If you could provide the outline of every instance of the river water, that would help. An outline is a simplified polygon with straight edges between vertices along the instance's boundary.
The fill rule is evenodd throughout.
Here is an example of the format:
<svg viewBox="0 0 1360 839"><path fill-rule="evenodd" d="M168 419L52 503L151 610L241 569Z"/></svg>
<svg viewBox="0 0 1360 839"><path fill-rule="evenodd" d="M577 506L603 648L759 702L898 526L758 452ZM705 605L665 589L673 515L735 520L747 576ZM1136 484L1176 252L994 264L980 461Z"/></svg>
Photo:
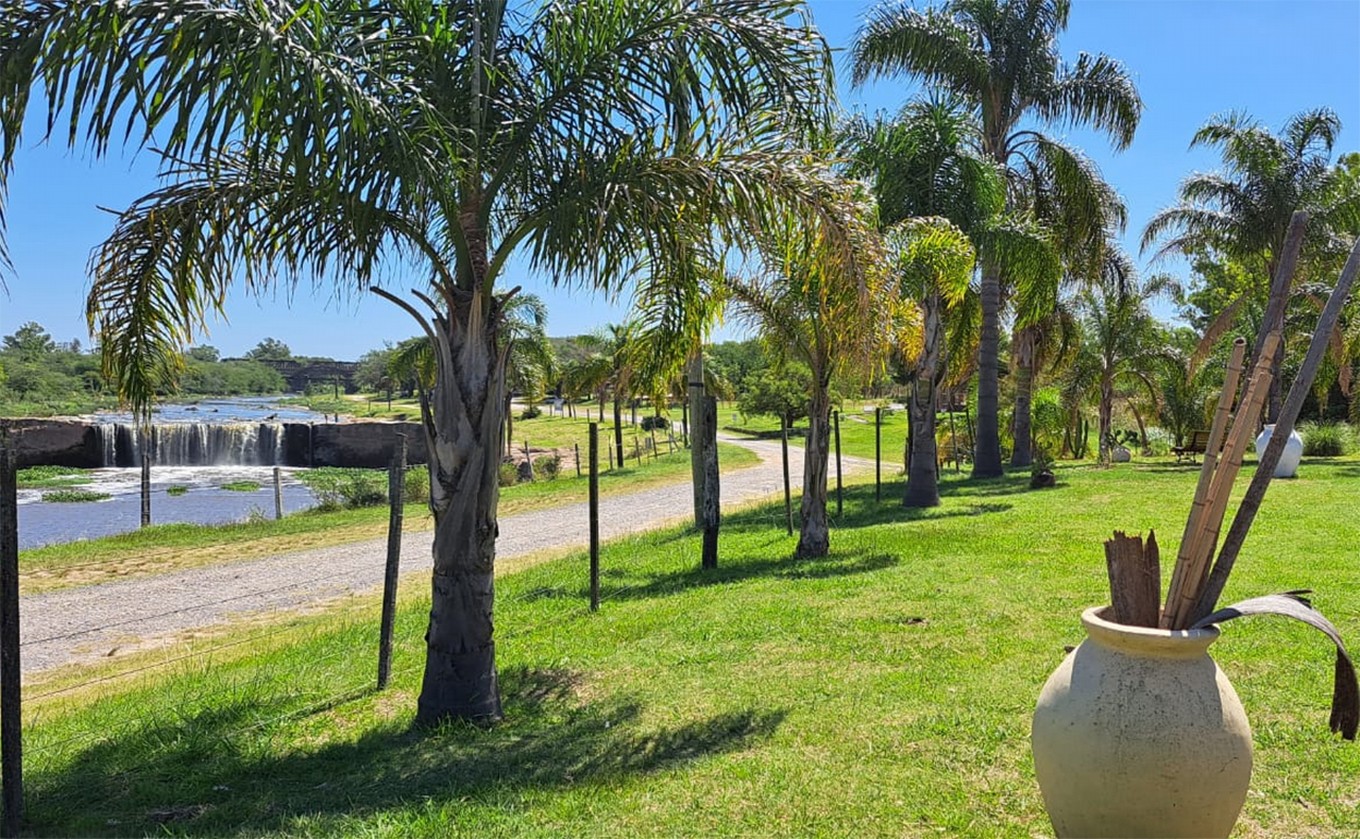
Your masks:
<svg viewBox="0 0 1360 839"><path fill-rule="evenodd" d="M218 524L274 515L273 470L270 466L216 464L159 466L152 467L152 523L174 523ZM70 487L109 494L109 499L95 502L54 502L42 500L54 488L19 490L19 546L24 549L134 531L140 526L140 468L105 468L85 471L81 482ZM158 407L152 421L158 425L322 421L322 415L298 407L281 405L273 398L210 399L193 405L166 405ZM298 512L315 505L315 496L296 478L301 469L281 469L284 513ZM88 417L93 423L131 423L129 414L102 413ZM223 489L224 484L247 481L260 486L257 491L246 492ZM183 494L171 495L165 491L174 485L188 488Z"/></svg>

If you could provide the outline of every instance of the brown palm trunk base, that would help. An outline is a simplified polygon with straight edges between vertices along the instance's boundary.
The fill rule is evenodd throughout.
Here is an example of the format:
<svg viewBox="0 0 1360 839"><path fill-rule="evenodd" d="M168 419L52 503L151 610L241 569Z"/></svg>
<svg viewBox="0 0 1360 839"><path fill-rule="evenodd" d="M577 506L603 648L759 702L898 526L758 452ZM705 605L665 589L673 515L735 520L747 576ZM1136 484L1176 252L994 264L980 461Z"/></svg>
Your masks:
<svg viewBox="0 0 1360 839"><path fill-rule="evenodd" d="M831 427L829 395L824 387L814 395L809 416L809 431L805 446L803 492L800 507L800 536L796 552L799 558L821 557L829 553L829 526L827 514L827 488Z"/></svg>

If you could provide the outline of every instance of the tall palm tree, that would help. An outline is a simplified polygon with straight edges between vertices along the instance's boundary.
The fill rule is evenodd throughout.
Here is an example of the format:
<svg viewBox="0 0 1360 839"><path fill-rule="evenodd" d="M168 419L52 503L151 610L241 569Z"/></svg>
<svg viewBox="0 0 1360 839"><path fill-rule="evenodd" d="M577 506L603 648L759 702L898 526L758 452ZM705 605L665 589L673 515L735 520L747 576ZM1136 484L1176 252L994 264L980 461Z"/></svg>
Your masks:
<svg viewBox="0 0 1360 839"><path fill-rule="evenodd" d="M1004 184L995 165L980 154L975 120L967 110L947 98L910 102L894 120L852 120L845 134L850 175L867 178L878 203L880 224L898 228L888 247L902 294L920 307L923 327L920 352L901 353L912 386L906 490L903 504L912 508L939 505L935 433L935 393L949 367L949 331L971 325L968 319L959 317L970 293L975 249L964 235L971 234L978 243L994 243L990 235L1004 207Z"/></svg>
<svg viewBox="0 0 1360 839"><path fill-rule="evenodd" d="M1193 174L1180 185L1180 204L1161 211L1148 222L1141 237L1143 250L1158 245L1155 255L1215 253L1244 267L1249 280L1241 293L1226 302L1209 326L1195 357L1200 358L1231 329L1250 299L1265 299L1277 269L1292 215L1299 210L1309 211L1309 222L1300 257L1303 269L1297 273L1300 279L1309 277L1309 263L1316 269L1329 270L1337 260L1343 259L1360 228L1360 179L1342 162L1334 164L1331 157L1342 123L1332 110L1321 108L1292 115L1278 135L1242 112L1213 117L1196 132L1190 147L1207 146L1219 149L1224 167L1222 172ZM1284 345L1281 341L1274 363L1268 414L1272 420L1279 412ZM1265 324L1266 331L1283 324Z"/></svg>
<svg viewBox="0 0 1360 839"><path fill-rule="evenodd" d="M1116 398L1121 391L1145 389L1155 405L1159 399L1159 388L1152 375L1163 354L1165 343L1159 324L1148 308L1148 301L1176 290L1175 282L1163 275L1140 280L1131 262L1117 246L1111 244L1098 280L1077 294L1077 309L1084 335L1080 352L1086 359L1081 363L1092 371L1099 418L1098 437L1101 462L1109 462L1112 417Z"/></svg>
<svg viewBox="0 0 1360 839"><path fill-rule="evenodd" d="M885 266L877 233L872 226L872 203L861 198L857 203L847 196L847 213L839 223L847 233L843 235L791 218L765 228L757 239L756 257L747 275L729 278L728 288L739 315L756 327L776 358L800 361L810 369L809 426L804 452L803 492L800 507L800 534L796 552L799 557L825 556L831 542L826 508L829 446L831 433L831 383L840 373L863 372L879 365L896 336L896 294Z"/></svg>
<svg viewBox="0 0 1360 839"><path fill-rule="evenodd" d="M1057 36L1067 28L1070 0L953 0L923 11L893 2L870 11L853 47L855 82L905 73L962 96L981 112L983 152L1005 170L1010 185L1008 207L1015 211L1036 200L1050 200L1081 227L1067 233L1085 239L1102 238L1109 219L1105 209L1107 196L1091 163L1081 154L1036 129L1019 127L1026 118L1049 124L1089 125L1110 135L1119 149L1132 141L1143 108L1131 78L1120 63L1104 55L1081 54L1073 65L1063 62L1057 49ZM979 386L974 477L995 477L1002 473L998 420L999 412L998 361L1002 292L1011 266L983 248L981 283L982 326L978 352ZM1045 219L1052 214L1040 205L1034 215Z"/></svg>
<svg viewBox="0 0 1360 839"><path fill-rule="evenodd" d="M124 395L141 409L174 371L176 351L222 303L233 279L257 289L305 277L363 290L401 264L429 279L406 295L374 289L416 319L434 349L437 382L425 413L435 521L433 595L418 720L500 718L493 625L496 513L507 357L501 337L508 298L493 291L512 253L561 282L614 290L641 264L661 276L682 277L690 241L711 239L713 223L737 226L819 203L817 179L797 174L800 157L783 141L751 139L824 122L830 87L828 49L796 0L598 0L513 6L506 0L289 1L220 5L184 0L121 3L57 0L0 6L0 179L9 174L34 91L52 120L69 116L70 131L55 135L100 157L124 140L159 145L168 184L130 205L94 258L90 316ZM679 149L667 131L668 99L678 78L694 96L694 141Z"/></svg>

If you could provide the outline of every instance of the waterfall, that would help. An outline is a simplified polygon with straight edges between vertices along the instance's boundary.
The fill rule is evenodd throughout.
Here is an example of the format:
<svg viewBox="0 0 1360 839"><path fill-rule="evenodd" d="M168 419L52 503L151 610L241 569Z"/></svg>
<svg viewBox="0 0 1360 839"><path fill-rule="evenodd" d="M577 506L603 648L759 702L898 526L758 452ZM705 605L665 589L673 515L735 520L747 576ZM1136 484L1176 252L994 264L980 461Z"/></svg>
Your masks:
<svg viewBox="0 0 1360 839"><path fill-rule="evenodd" d="M151 426L155 466L227 465L284 465L283 425L279 423L165 423ZM99 424L96 429L103 455L103 465L107 467L131 467L140 465L142 453L137 427L130 423Z"/></svg>

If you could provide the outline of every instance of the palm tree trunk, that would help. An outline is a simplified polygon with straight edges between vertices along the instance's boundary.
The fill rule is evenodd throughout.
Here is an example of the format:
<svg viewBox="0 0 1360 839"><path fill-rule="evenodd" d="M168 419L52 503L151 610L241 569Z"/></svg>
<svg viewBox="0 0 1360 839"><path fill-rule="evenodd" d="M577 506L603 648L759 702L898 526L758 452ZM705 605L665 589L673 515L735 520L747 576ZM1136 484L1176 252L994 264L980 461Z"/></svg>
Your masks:
<svg viewBox="0 0 1360 839"><path fill-rule="evenodd" d="M986 265L983 270L980 292L982 317L978 356L979 378L973 478L993 478L1003 475L998 426L999 396L998 364L1000 303L1000 269L994 265Z"/></svg>
<svg viewBox="0 0 1360 839"><path fill-rule="evenodd" d="M829 527L827 513L827 480L831 430L829 384L818 375L810 406L808 435L805 445L803 487L800 509L800 536L795 555L801 558L825 556L829 550Z"/></svg>
<svg viewBox="0 0 1360 839"><path fill-rule="evenodd" d="M1109 439L1111 428L1114 396L1113 395L1113 381L1106 379L1101 383L1099 406L1098 453L1098 459L1103 463L1109 464L1112 460L1113 449Z"/></svg>
<svg viewBox="0 0 1360 839"><path fill-rule="evenodd" d="M504 403L505 407L506 439L506 457L513 457L513 420L512 397L507 387Z"/></svg>
<svg viewBox="0 0 1360 839"><path fill-rule="evenodd" d="M1034 378L1034 354L1036 335L1033 327L1023 327L1016 330L1013 341L1012 352L1015 386L1015 403L1013 427L1013 450L1010 465L1014 467L1028 467L1032 461L1032 397Z"/></svg>
<svg viewBox="0 0 1360 839"><path fill-rule="evenodd" d="M416 721L427 726L449 719L498 720L502 715L496 670L493 632L494 566L501 438L506 418L505 356L496 339L497 314L485 305L480 292L455 300L459 310L440 322L438 378L440 386L433 391L433 411L426 411L427 450L431 459L431 508L435 519L432 596L425 668Z"/></svg>
<svg viewBox="0 0 1360 839"><path fill-rule="evenodd" d="M910 424L911 444L903 506L911 508L933 507L939 505L935 411L935 399L940 352L944 337L943 324L940 311L942 301L936 292L926 296L924 302L924 346L908 405Z"/></svg>

